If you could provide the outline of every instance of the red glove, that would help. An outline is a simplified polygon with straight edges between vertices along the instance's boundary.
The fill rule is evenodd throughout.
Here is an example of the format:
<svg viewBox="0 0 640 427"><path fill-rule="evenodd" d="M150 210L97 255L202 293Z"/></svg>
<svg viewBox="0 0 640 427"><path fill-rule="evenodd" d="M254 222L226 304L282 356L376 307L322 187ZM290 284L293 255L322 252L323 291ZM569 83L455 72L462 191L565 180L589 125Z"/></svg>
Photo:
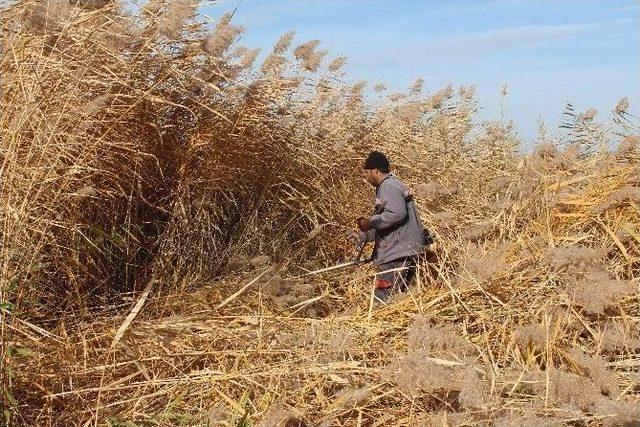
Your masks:
<svg viewBox="0 0 640 427"><path fill-rule="evenodd" d="M370 222L367 218L363 217L359 217L356 221L359 229L360 231L365 232L366 232L372 229Z"/></svg>

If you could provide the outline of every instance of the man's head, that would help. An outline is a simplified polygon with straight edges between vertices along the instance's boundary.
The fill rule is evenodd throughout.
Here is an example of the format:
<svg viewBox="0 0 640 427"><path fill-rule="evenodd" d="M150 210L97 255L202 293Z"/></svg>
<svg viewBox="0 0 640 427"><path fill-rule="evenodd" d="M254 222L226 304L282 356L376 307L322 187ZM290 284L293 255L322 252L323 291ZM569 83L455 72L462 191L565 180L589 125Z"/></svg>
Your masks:
<svg viewBox="0 0 640 427"><path fill-rule="evenodd" d="M378 151L372 151L365 160L363 167L363 174L366 180L373 186L378 186L390 171L389 162L385 155Z"/></svg>

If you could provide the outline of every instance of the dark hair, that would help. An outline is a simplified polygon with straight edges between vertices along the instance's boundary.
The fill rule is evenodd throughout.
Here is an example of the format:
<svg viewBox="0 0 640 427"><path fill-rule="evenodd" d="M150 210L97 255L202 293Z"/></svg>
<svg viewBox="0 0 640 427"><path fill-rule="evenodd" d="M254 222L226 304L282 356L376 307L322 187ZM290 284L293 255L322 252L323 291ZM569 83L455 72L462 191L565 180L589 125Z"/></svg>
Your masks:
<svg viewBox="0 0 640 427"><path fill-rule="evenodd" d="M363 168L366 169L378 169L380 172L387 173L389 172L390 168L389 162L386 156L382 153L378 151L373 151L369 153L369 154L364 163Z"/></svg>

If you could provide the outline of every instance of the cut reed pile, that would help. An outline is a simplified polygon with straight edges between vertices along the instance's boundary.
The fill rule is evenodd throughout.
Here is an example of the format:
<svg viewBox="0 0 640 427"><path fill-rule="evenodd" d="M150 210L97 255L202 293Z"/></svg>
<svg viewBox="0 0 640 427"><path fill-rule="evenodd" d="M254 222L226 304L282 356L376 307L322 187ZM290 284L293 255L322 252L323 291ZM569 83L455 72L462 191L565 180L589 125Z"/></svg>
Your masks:
<svg viewBox="0 0 640 427"><path fill-rule="evenodd" d="M623 99L615 108L613 125L604 126L595 121L595 110L580 114L567 107L566 140L558 144L542 142L532 155L518 155L519 142L509 124L474 124L473 88L423 93L422 81L373 105L365 101L365 84L346 85L342 58L327 59L316 40L294 46L294 34L285 34L259 65L256 51L236 45L241 32L226 15L212 26L197 20L192 2L151 2L133 15L116 2L17 2L3 10L2 214L2 398L5 420L16 425L458 425L622 424L640 420L640 319L638 295L640 248L640 158L637 120ZM371 303L371 272L365 269L294 280L296 273L351 256L349 245L337 235L370 208L370 195L358 178L361 156L373 147L389 153L397 173L414 188L423 218L439 237L432 263L422 267L414 290L388 307L374 308ZM145 287L150 294L133 322L124 320Z"/></svg>

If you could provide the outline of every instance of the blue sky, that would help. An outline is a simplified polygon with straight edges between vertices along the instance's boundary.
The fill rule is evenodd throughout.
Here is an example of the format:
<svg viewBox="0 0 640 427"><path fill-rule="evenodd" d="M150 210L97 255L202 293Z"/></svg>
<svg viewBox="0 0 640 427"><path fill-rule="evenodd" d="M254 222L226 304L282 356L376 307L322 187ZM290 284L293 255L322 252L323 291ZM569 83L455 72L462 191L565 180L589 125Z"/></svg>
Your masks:
<svg viewBox="0 0 640 427"><path fill-rule="evenodd" d="M610 111L622 96L630 98L632 112L640 113L640 3L636 0L566 0L560 1L534 0L316 0L222 0L218 4L205 7L204 12L213 17L238 7L234 21L247 29L240 43L268 51L283 32L295 30L297 42L320 38L331 54L348 56L347 72L350 79L385 83L391 91L405 89L418 77L424 78L426 92L435 91L448 84L476 86L481 109L479 119L497 118L499 114L500 88L504 83L510 88L506 104L506 117L515 121L520 136L527 142L535 141L538 120L543 119L553 136L561 120L565 103L571 102L580 110L597 108L600 119L607 119Z"/></svg>

